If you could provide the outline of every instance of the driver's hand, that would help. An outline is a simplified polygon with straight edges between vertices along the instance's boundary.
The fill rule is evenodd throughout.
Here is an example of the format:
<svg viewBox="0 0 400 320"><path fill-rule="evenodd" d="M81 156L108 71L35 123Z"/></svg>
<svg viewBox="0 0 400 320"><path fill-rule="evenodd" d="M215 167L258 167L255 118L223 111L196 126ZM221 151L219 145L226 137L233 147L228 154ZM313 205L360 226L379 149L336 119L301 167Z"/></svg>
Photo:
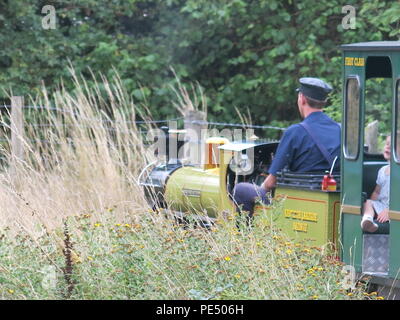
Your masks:
<svg viewBox="0 0 400 320"><path fill-rule="evenodd" d="M262 186L266 191L268 191L274 188L275 188L277 179L274 175L270 174L269 174L263 183Z"/></svg>

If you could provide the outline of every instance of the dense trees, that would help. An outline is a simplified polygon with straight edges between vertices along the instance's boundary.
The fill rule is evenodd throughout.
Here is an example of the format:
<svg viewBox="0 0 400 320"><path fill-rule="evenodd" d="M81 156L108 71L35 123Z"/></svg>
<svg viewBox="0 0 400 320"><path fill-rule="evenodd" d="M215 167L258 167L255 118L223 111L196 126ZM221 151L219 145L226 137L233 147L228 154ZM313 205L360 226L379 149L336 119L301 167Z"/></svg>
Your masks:
<svg viewBox="0 0 400 320"><path fill-rule="evenodd" d="M2 0L0 4L0 97L6 98L5 90L21 95L35 95L43 82L52 91L63 77L66 87L72 86L68 69L69 60L78 73L90 78L90 69L110 77L117 71L129 93L140 103L145 102L152 111L155 119L177 114L170 101L175 98L168 85L176 82L171 65L184 83L198 81L208 98L209 114L210 119L221 121L237 121L234 107L244 111L249 108L255 123L272 123L284 120L296 120L297 114L291 111L296 103L294 92L300 76L318 76L330 82L336 88L331 100L337 108L340 101L341 56L337 46L344 43L379 40L398 40L400 32L400 3L396 1L384 1L372 0L364 1L334 0L330 1L258 0L63 0L56 1L41 0ZM42 28L42 20L45 15L41 11L44 5L53 5L56 10L56 28L47 30ZM342 29L342 19L347 15L341 11L344 5L353 5L356 10L356 29Z"/></svg>

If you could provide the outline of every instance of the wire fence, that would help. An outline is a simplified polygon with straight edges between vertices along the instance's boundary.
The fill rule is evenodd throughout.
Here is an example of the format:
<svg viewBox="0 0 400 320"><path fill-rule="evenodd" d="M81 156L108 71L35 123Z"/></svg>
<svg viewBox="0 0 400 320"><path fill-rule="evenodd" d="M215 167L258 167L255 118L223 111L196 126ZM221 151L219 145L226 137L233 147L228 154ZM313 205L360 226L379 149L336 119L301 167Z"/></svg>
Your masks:
<svg viewBox="0 0 400 320"><path fill-rule="evenodd" d="M68 113L73 115L79 117L84 120L108 123L115 123L138 124L156 124L167 123L173 121L177 121L186 119L183 117L179 117L170 119L156 120L144 120L126 121L106 119L86 118L81 115L70 110L62 109L53 107L39 106L23 106L22 109L28 109L45 110L56 111L64 113ZM238 123L215 122L198 120L195 120L191 123L201 125L212 125L230 127L235 127L259 129L270 129L283 131L286 130L286 127L281 127L266 125L257 125ZM55 126L50 124L40 124L30 123L30 126ZM12 107L9 105L0 105L0 109L8 109Z"/></svg>
<svg viewBox="0 0 400 320"><path fill-rule="evenodd" d="M85 121L102 123L105 130L113 132L130 133L130 131L108 127L108 125L112 126L118 124L147 125L147 129L148 129L150 125L154 125L167 124L176 121L182 121L186 124L190 121L191 124L203 126L205 125L209 126L245 128L252 129L270 129L280 131L287 130L285 128L267 125L256 125L240 123L235 123L217 122L201 120L188 120L183 117L179 117L170 119L152 120L137 120L133 121L92 118L88 118L71 110L64 109L46 106L21 106L22 109L37 110L45 110L68 114L77 117L77 120L81 119ZM82 124L62 123L58 124L54 123L28 123L29 127L38 128L75 127L90 128L94 127L91 125ZM48 143L55 142L45 139L24 139L27 141L33 142ZM143 137L148 134L149 130L145 130L139 127L137 130ZM0 105L0 109L11 109L11 105ZM10 128L10 125L4 123L0 123L0 127L5 127ZM0 142L10 141L8 139L0 138Z"/></svg>

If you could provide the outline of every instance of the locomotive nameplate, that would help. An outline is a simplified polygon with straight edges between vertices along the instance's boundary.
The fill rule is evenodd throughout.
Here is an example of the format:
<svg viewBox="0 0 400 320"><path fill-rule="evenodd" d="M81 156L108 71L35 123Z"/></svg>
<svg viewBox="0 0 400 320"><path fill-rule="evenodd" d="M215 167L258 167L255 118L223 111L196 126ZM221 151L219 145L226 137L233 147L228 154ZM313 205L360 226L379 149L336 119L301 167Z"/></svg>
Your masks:
<svg viewBox="0 0 400 320"><path fill-rule="evenodd" d="M185 196L192 197L199 197L201 196L201 192L200 190L190 189L183 189L182 191Z"/></svg>
<svg viewBox="0 0 400 320"><path fill-rule="evenodd" d="M294 222L293 225L293 229L294 231L305 232L307 233L308 229L308 224L306 223L298 222Z"/></svg>
<svg viewBox="0 0 400 320"><path fill-rule="evenodd" d="M286 218L290 218L294 219L310 221L315 222L319 221L318 220L318 214L314 212L307 212L296 210L289 209L285 209L284 214Z"/></svg>

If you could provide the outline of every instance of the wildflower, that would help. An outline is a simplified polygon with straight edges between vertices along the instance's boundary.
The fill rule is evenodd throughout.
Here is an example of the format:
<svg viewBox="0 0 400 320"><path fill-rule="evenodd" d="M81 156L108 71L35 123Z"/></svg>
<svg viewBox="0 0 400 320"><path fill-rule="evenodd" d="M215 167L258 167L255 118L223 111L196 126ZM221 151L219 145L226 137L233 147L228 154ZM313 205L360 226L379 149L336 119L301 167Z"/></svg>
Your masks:
<svg viewBox="0 0 400 320"><path fill-rule="evenodd" d="M82 262L81 258L80 257L75 251L71 250L71 258L73 262L73 263L78 264Z"/></svg>
<svg viewBox="0 0 400 320"><path fill-rule="evenodd" d="M11 289L8 289L8 292L11 294L13 294L15 291Z"/></svg>
<svg viewBox="0 0 400 320"><path fill-rule="evenodd" d="M287 254L291 254L292 252L292 250L288 249L286 251Z"/></svg>
<svg viewBox="0 0 400 320"><path fill-rule="evenodd" d="M94 227L96 227L96 228L101 226L101 223L96 223L95 222Z"/></svg>
<svg viewBox="0 0 400 320"><path fill-rule="evenodd" d="M318 295L314 295L310 298L314 300L315 300L319 298L319 296Z"/></svg>
<svg viewBox="0 0 400 320"><path fill-rule="evenodd" d="M197 265L192 265L187 268L189 269L196 269L200 267Z"/></svg>
<svg viewBox="0 0 400 320"><path fill-rule="evenodd" d="M132 226L130 224L126 224L124 225L126 228L130 228Z"/></svg>
<svg viewBox="0 0 400 320"><path fill-rule="evenodd" d="M348 292L350 293L346 293L348 294L346 295L350 297L354 295L353 294L352 292Z"/></svg>
<svg viewBox="0 0 400 320"><path fill-rule="evenodd" d="M240 279L241 275L240 274L236 274L234 277L237 279Z"/></svg>
<svg viewBox="0 0 400 320"><path fill-rule="evenodd" d="M229 262L231 259L231 257L227 256L226 257L225 255L224 260Z"/></svg>

